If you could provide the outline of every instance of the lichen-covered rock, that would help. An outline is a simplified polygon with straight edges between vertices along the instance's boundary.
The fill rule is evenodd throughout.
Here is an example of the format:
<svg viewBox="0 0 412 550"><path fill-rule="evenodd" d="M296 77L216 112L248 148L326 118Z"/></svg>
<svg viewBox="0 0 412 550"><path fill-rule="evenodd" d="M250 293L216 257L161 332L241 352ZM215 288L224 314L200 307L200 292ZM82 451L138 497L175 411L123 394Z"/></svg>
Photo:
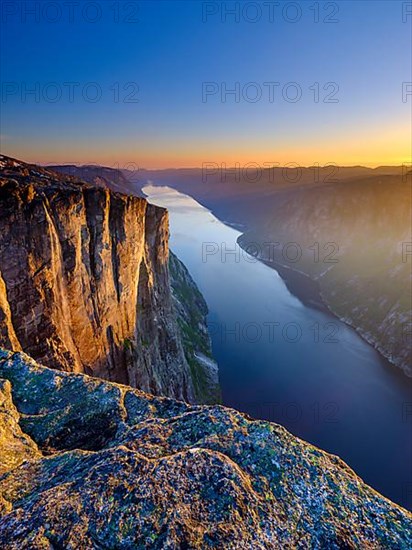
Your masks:
<svg viewBox="0 0 412 550"><path fill-rule="evenodd" d="M218 406L193 406L166 398L155 397L131 388L77 374L65 373L41 367L23 353L0 352L0 379L9 381L21 428L38 446L44 456L30 455L19 466L8 469L0 478L0 503L3 507L0 522L0 547L7 549L73 548L234 549L408 549L412 547L412 515L372 490L341 460L298 439L276 424L253 420L233 410Z"/></svg>
<svg viewBox="0 0 412 550"><path fill-rule="evenodd" d="M10 382L4 379L0 381L0 476L4 473L18 466L26 460L33 458L39 458L41 454L33 440L22 432L19 422L20 416L12 401Z"/></svg>

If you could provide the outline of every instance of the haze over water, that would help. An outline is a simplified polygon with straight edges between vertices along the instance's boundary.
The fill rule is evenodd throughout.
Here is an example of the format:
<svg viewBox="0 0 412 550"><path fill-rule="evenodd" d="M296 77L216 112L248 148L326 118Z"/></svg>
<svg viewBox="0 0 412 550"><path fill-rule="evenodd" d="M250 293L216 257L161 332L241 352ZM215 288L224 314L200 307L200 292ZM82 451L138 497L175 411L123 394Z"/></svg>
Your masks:
<svg viewBox="0 0 412 550"><path fill-rule="evenodd" d="M144 188L150 202L168 208L170 216L170 247L185 264L205 297L210 311L208 319L215 357L219 365L224 404L246 412L252 416L280 423L296 435L342 458L370 485L397 503L410 507L408 492L412 486L412 418L408 415L411 387L409 379L400 374L353 330L333 316L306 306L290 293L277 272L246 254L236 243L239 232L218 220L213 214L190 197L167 187L149 185Z"/></svg>

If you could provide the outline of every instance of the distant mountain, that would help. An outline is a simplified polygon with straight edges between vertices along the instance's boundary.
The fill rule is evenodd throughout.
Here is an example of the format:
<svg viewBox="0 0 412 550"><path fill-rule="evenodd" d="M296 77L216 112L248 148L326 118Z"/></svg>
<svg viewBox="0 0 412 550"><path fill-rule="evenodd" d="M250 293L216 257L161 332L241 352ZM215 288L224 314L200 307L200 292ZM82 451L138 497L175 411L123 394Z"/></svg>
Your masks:
<svg viewBox="0 0 412 550"><path fill-rule="evenodd" d="M261 166L253 168L241 167L226 169L214 163L205 164L204 169L198 168L158 170L140 170L134 173L130 172L125 174L140 190L149 180L161 185L168 185L190 195L213 211L221 220L229 221L240 226L252 228L261 218L270 217L274 203L278 204L287 199L299 189L322 186L367 177L386 175L406 176L404 166L386 166L375 168L356 166L351 167L329 166L297 167L291 166L266 168Z"/></svg>
<svg viewBox="0 0 412 550"><path fill-rule="evenodd" d="M412 345L411 262L412 258L411 229L411 185L398 176L374 176L300 191L292 196L255 224L253 228L240 237L239 242L246 250L259 250L262 259L306 273L317 282L324 301L335 314L358 330L362 336L408 375L412 377ZM270 250L266 243L280 243Z"/></svg>
<svg viewBox="0 0 412 550"><path fill-rule="evenodd" d="M88 165L79 166L73 165L54 165L46 167L57 172L79 178L98 187L105 187L113 191L132 195L141 196L137 188L124 174L121 170L102 166Z"/></svg>

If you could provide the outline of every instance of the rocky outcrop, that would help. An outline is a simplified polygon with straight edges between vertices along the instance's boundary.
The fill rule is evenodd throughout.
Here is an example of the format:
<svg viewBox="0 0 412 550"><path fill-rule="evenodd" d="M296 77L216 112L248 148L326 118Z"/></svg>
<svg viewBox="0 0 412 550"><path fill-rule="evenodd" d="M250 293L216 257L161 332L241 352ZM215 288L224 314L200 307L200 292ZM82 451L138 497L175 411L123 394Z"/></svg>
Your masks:
<svg viewBox="0 0 412 550"><path fill-rule="evenodd" d="M11 386L9 382L3 379L0 383L0 476L6 472L21 465L24 461L34 459L40 458L41 454L33 440L23 433L19 424L20 416L12 401Z"/></svg>
<svg viewBox="0 0 412 550"><path fill-rule="evenodd" d="M173 303L182 337L182 341L186 359L189 365L195 392L196 402L208 404L221 402L221 392L219 384L218 366L213 357L210 338L206 320L208 308L204 298L184 265L174 254L170 252L169 263Z"/></svg>
<svg viewBox="0 0 412 550"><path fill-rule="evenodd" d="M255 421L240 413L220 406L191 406L179 401L151 396L140 391L80 374L66 373L41 367L23 353L0 352L0 376L9 404L6 411L0 406L1 425L8 421L8 410L12 410L14 428L2 433L1 445L14 444L15 435L22 442L12 463L5 464L0 480L0 546L5 549L78 548L151 548L156 549L195 548L271 549L299 548L356 549L409 549L412 544L412 515L372 490L338 457L325 453L293 436L277 424Z"/></svg>
<svg viewBox="0 0 412 550"><path fill-rule="evenodd" d="M189 367L186 361L170 293L168 265L168 215L166 210L148 204L145 199L119 194L49 170L4 157L0 158L0 345L15 351L23 350L47 366L67 371L80 372L127 384L158 394L194 402L195 394Z"/></svg>
<svg viewBox="0 0 412 550"><path fill-rule="evenodd" d="M196 402L208 404L221 402L221 393L218 374L218 366L213 357L206 319L208 311L207 304L185 266L171 251L169 257L170 286L172 295L172 302L182 342L185 357L190 370L190 375ZM63 165L50 167L60 173L73 176L99 187L105 188L118 192L142 196L138 186L125 177L122 171L102 166L84 166Z"/></svg>

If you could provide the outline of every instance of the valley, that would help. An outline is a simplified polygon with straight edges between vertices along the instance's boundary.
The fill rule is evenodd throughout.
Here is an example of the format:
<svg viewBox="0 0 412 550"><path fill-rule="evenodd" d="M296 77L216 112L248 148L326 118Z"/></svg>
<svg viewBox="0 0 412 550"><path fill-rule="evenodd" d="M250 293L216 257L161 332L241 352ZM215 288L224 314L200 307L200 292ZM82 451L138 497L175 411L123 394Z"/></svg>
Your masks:
<svg viewBox="0 0 412 550"><path fill-rule="evenodd" d="M170 247L186 265L208 303L209 308L208 325L212 340L214 355L219 365L219 374L224 404L245 412L254 417L280 423L296 435L342 457L368 482L394 500L410 507L405 491L412 479L412 439L409 419L404 417L406 403L410 401L412 381L387 361L354 330L320 305L316 306L316 290L310 286L312 280L304 275L307 286L302 290L306 300L301 300L302 276L292 282L301 292L296 293L287 287L277 271L245 252L238 244L241 234L235 229L224 224L206 208L192 198L169 187L152 185L143 188L150 202L168 209L170 218ZM205 254L206 249L216 253Z"/></svg>
<svg viewBox="0 0 412 550"><path fill-rule="evenodd" d="M145 181L155 181L157 185L168 185L191 196L208 208L220 219L241 231L238 242L246 251L280 270L287 283L292 285L294 293L317 306L326 307L340 318L352 326L385 357L407 375L411 377L412 351L411 257L404 254L411 239L411 177L402 166L371 169L362 167L339 167L335 174L337 181L329 182L331 169L301 168L292 182L292 174L277 167L264 171L255 183L240 173L216 171L211 174L201 170L171 170L142 173L136 184L140 190ZM308 283L305 276L309 277L313 284Z"/></svg>

